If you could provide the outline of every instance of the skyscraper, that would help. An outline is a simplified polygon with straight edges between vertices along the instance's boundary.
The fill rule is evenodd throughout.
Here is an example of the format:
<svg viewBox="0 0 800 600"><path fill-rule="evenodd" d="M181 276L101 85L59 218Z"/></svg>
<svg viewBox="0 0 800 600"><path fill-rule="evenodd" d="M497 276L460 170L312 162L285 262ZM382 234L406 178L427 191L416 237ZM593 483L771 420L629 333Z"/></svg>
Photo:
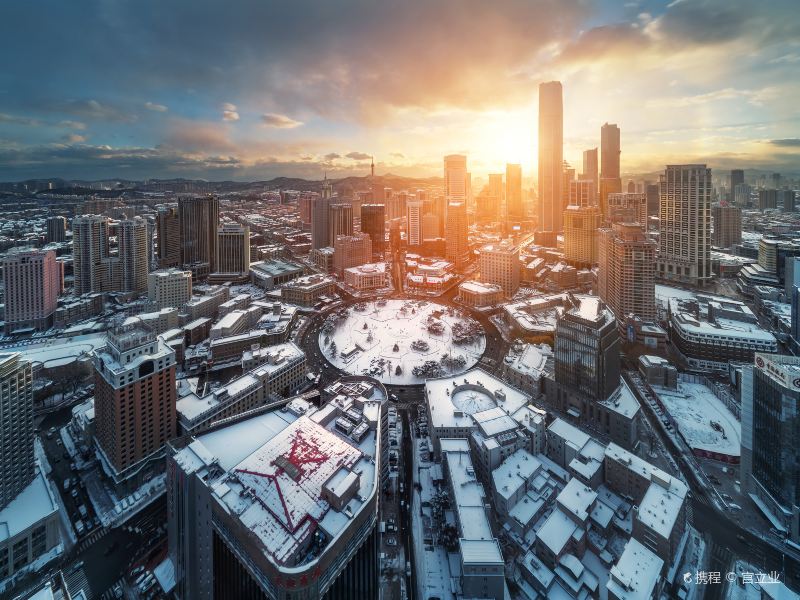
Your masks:
<svg viewBox="0 0 800 600"><path fill-rule="evenodd" d="M316 197L312 200L311 215L311 224L312 248L317 249L331 246L332 241L329 237L330 233L329 228L329 209L331 204L331 200L330 196L326 197L323 193L323 196Z"/></svg>
<svg viewBox="0 0 800 600"><path fill-rule="evenodd" d="M620 162L621 149L620 144L620 130L616 124L605 123L601 128L601 155L600 188L600 205L604 215L607 215L607 198L610 193L621 193Z"/></svg>
<svg viewBox="0 0 800 600"><path fill-rule="evenodd" d="M98 215L84 215L73 218L73 256L74 290L75 295L79 295L92 292L102 292L110 290L110 272L112 268L109 256L109 222L107 217Z"/></svg>
<svg viewBox="0 0 800 600"><path fill-rule="evenodd" d="M183 268L191 270L194 282L205 279L208 275L216 270L216 257L217 231L219 224L219 201L215 195L201 197L181 196L178 200L181 240L181 261Z"/></svg>
<svg viewBox="0 0 800 600"><path fill-rule="evenodd" d="M385 206L382 204L364 204L361 208L361 231L368 234L371 239L373 256L382 258L384 251L386 217L385 216Z"/></svg>
<svg viewBox="0 0 800 600"><path fill-rule="evenodd" d="M423 202L416 200L407 201L406 211L407 219L407 246L418 246L423 242L422 223Z"/></svg>
<svg viewBox="0 0 800 600"><path fill-rule="evenodd" d="M742 448L741 457L742 483L745 490L759 499L761 511L770 513L769 518L779 520L788 533L788 538L795 543L800 542L800 420L797 415L797 408L800 403L800 357L755 353L755 364L743 370L741 423L742 429Z"/></svg>
<svg viewBox="0 0 800 600"><path fill-rule="evenodd" d="M659 186L658 184L647 183L645 188L647 207L647 216L658 216L660 203Z"/></svg>
<svg viewBox="0 0 800 600"><path fill-rule="evenodd" d="M353 208L351 203L330 203L329 210L328 224L329 230L328 237L329 245L333 245L337 237L341 235L350 236L353 232Z"/></svg>
<svg viewBox="0 0 800 600"><path fill-rule="evenodd" d="M607 198L607 206L606 221L610 223L622 222L631 223L637 223L644 229L647 223L647 197L645 193L630 192L610 193Z"/></svg>
<svg viewBox="0 0 800 600"><path fill-rule="evenodd" d="M721 248L729 248L742 242L742 216L740 207L725 205L727 206L715 205L712 209L714 228L712 239L712 245Z"/></svg>
<svg viewBox="0 0 800 600"><path fill-rule="evenodd" d="M180 223L177 207L171 206L159 206L156 219L157 243L157 255L159 268L168 268L180 266L181 261L181 246Z"/></svg>
<svg viewBox="0 0 800 600"><path fill-rule="evenodd" d="M590 268L597 263L598 232L602 222L602 215L599 208L595 205L578 206L570 204L563 213L564 247L564 257L567 263L578 268Z"/></svg>
<svg viewBox="0 0 800 600"><path fill-rule="evenodd" d="M162 449L166 441L177 435L175 372L176 366L175 352L160 338L156 337L147 325L136 318L116 324L108 334L107 346L94 352L95 388L95 411L96 443L107 471L118 485L131 478L143 481L150 465L163 468Z"/></svg>
<svg viewBox="0 0 800 600"><path fill-rule="evenodd" d="M730 171L730 187L729 185L730 200L733 201L733 195L737 185L744 184L744 171L740 169L734 169Z"/></svg>
<svg viewBox="0 0 800 600"><path fill-rule="evenodd" d="M34 443L33 384L32 368L30 362L21 359L21 353L0 353L0 510L10 502L32 482L35 476ZM5 575L7 570L6 565L0 570L0 574Z"/></svg>
<svg viewBox="0 0 800 600"><path fill-rule="evenodd" d="M563 197L562 186L563 143L563 114L562 85L558 80L539 84L538 147L538 186L539 190L538 217L538 230L557 232L562 230Z"/></svg>
<svg viewBox="0 0 800 600"><path fill-rule="evenodd" d="M464 263L467 257L468 247L468 231L466 209L466 204L463 202L451 202L448 204L446 230L446 258L458 266Z"/></svg>
<svg viewBox="0 0 800 600"><path fill-rule="evenodd" d="M5 284L5 329L7 333L29 328L45 330L52 326L58 298L63 282L54 250L21 252L10 254L2 259L2 266Z"/></svg>
<svg viewBox="0 0 800 600"><path fill-rule="evenodd" d="M696 285L709 280L712 276L710 251L711 245L711 195L712 191L711 170L703 164L669 165L660 177L660 226L658 268L657 274L661 279L675 280Z"/></svg>
<svg viewBox="0 0 800 600"><path fill-rule="evenodd" d="M234 281L247 280L249 276L250 258L250 231L248 226L237 223L224 223L218 229L217 251L216 262L217 268L213 278L215 282L223 280Z"/></svg>
<svg viewBox="0 0 800 600"><path fill-rule="evenodd" d="M507 220L512 223L518 223L524 220L525 214L522 198L522 174L521 165L517 164L506 164L505 187L505 198L507 214Z"/></svg>
<svg viewBox="0 0 800 600"><path fill-rule="evenodd" d="M598 271L598 294L613 312L621 329L627 316L633 314L645 321L656 321L655 292L655 265L656 243L649 239L641 227L634 223L616 223L610 228L602 229L599 234Z"/></svg>
<svg viewBox="0 0 800 600"><path fill-rule="evenodd" d="M557 320L554 345L555 379L558 384L575 390L595 400L605 400L616 390L620 382L620 340L613 314L605 307L600 299L594 296L570 296L569 300L572 306L566 306L563 315Z"/></svg>
<svg viewBox="0 0 800 600"><path fill-rule="evenodd" d="M349 268L363 265L369 263L372 259L372 250L371 239L368 234L362 232L351 235L341 235L337 237L334 243L334 269L341 278L343 271Z"/></svg>
<svg viewBox="0 0 800 600"><path fill-rule="evenodd" d="M148 276L148 300L158 308L174 307L180 308L192 298L192 285L191 272L174 269L167 269L151 272Z"/></svg>
<svg viewBox="0 0 800 600"><path fill-rule="evenodd" d="M569 186L567 190L569 200L568 205L580 207L597 206L596 190L593 179L581 179L579 180L573 180L569 181Z"/></svg>
<svg viewBox="0 0 800 600"><path fill-rule="evenodd" d="M66 238L66 218L62 216L52 216L47 218L46 223L46 241L49 243L53 243L64 242Z"/></svg>
<svg viewBox="0 0 800 600"><path fill-rule="evenodd" d="M506 297L513 297L519 288L520 276L519 248L509 240L504 240L498 244L490 244L483 247L480 252L480 273L482 282L501 286Z"/></svg>
<svg viewBox="0 0 800 600"><path fill-rule="evenodd" d="M118 225L118 251L119 285L114 287L120 291L139 293L147 293L147 278L149 271L149 251L151 242L146 221L140 216L133 219L120 221Z"/></svg>
<svg viewBox="0 0 800 600"><path fill-rule="evenodd" d="M581 179L586 179L594 181L596 191L599 187L598 149L596 147L595 148L583 151L583 170L581 175Z"/></svg>
<svg viewBox="0 0 800 600"><path fill-rule="evenodd" d="M467 201L467 157L463 155L449 155L444 157L444 193L447 201Z"/></svg>

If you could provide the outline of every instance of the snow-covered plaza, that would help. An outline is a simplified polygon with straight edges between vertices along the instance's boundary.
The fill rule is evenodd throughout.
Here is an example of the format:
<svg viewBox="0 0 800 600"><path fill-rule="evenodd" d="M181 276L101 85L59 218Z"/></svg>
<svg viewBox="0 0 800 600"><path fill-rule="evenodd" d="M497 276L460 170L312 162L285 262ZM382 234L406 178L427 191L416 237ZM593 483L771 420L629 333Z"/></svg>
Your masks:
<svg viewBox="0 0 800 600"><path fill-rule="evenodd" d="M336 367L350 374L373 376L385 384L396 385L422 384L426 378L458 374L467 370L477 363L487 346L484 331L478 322L456 309L424 300L377 300L344 307L328 316L319 336L319 347L326 358Z"/></svg>

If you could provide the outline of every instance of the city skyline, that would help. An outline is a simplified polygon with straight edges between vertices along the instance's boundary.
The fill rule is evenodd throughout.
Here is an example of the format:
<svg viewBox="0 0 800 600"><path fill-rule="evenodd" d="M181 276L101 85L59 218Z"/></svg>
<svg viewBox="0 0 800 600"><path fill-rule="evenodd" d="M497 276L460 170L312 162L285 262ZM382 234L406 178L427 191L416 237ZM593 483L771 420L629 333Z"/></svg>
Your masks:
<svg viewBox="0 0 800 600"><path fill-rule="evenodd" d="M621 127L622 175L655 171L672 162L702 162L715 169L743 167L793 171L800 151L800 120L792 103L798 84L793 75L800 57L793 35L791 2L773 2L766 6L711 1L643 2L625 3L538 3L464 8L442 3L406 4L395 7L348 2L334 11L310 1L276 10L267 6L222 13L211 4L193 4L191 14L179 2L146 10L135 4L48 8L54 19L41 20L37 2L7 8L0 45L7 55L24 46L27 50L0 75L0 181L53 176L72 179L197 177L214 180L258 180L283 175L319 179L325 171L336 177L369 172L370 156L375 156L377 172L411 176L439 175L442 155L468 154L473 177L501 171L505 163L520 163L526 182L536 178L538 84L554 79L564 84L564 158L578 166L584 149L600 146L600 126L607 121ZM442 41L440 22L448 23L461 34ZM188 35L175 35L169 23L184 22ZM486 30L496 42L472 44ZM75 37L67 33L79 27L89 33Z"/></svg>

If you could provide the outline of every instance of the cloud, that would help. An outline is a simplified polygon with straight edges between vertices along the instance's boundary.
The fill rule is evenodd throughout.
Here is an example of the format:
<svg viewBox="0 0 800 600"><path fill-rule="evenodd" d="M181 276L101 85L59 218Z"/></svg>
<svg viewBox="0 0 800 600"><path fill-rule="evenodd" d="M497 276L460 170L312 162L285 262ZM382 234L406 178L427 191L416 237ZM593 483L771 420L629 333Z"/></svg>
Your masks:
<svg viewBox="0 0 800 600"><path fill-rule="evenodd" d="M223 121L237 121L241 118L237 110L237 106L231 103L226 102L221 105L221 108L223 112L223 116L222 117Z"/></svg>
<svg viewBox="0 0 800 600"><path fill-rule="evenodd" d="M262 122L267 126L277 128L284 128L289 129L298 127L303 125L305 123L293 119L285 115L273 113L266 113L262 115Z"/></svg>
<svg viewBox="0 0 800 600"><path fill-rule="evenodd" d="M800 138L788 138L784 139L778 139L770 140L770 144L775 146L784 147L800 147Z"/></svg>
<svg viewBox="0 0 800 600"><path fill-rule="evenodd" d="M0 123L5 123L17 125L22 125L26 126L37 127L41 125L40 121L36 119L1 113L0 114Z"/></svg>
<svg viewBox="0 0 800 600"><path fill-rule="evenodd" d="M371 158L371 155L362 152L358 152L354 151L349 153L345 155L345 157L354 160L365 160Z"/></svg>
<svg viewBox="0 0 800 600"><path fill-rule="evenodd" d="M85 142L87 138L85 136L73 133L71 134L67 134L61 138L64 142L72 144Z"/></svg>
<svg viewBox="0 0 800 600"><path fill-rule="evenodd" d="M337 153L329 153L323 156L324 160L328 162L341 158L341 155Z"/></svg>
<svg viewBox="0 0 800 600"><path fill-rule="evenodd" d="M102 103L94 99L87 100L71 100L53 105L54 110L88 119L126 123L131 123L137 120L136 116L108 103Z"/></svg>
<svg viewBox="0 0 800 600"><path fill-rule="evenodd" d="M168 112L168 107L162 104L153 103L148 101L144 105L146 109L156 112Z"/></svg>
<svg viewBox="0 0 800 600"><path fill-rule="evenodd" d="M85 130L88 126L84 123L79 121L69 120L63 120L59 122L59 126L73 129L78 130Z"/></svg>
<svg viewBox="0 0 800 600"><path fill-rule="evenodd" d="M177 119L170 123L163 141L164 146L182 151L210 153L234 153L238 148L229 137L229 132L223 124L216 122L202 122Z"/></svg>
<svg viewBox="0 0 800 600"><path fill-rule="evenodd" d="M391 157L398 158L405 158L405 156L403 153L397 152L392 152L389 154Z"/></svg>
<svg viewBox="0 0 800 600"><path fill-rule="evenodd" d="M233 112L237 110L237 106L231 103L226 102L221 105L221 110L226 111Z"/></svg>

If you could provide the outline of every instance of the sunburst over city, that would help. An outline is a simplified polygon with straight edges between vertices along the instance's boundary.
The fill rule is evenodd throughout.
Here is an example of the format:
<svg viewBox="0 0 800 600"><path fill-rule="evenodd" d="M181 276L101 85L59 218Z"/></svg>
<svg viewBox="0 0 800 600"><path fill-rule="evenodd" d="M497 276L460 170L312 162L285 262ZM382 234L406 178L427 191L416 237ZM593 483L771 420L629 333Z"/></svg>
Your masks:
<svg viewBox="0 0 800 600"><path fill-rule="evenodd" d="M800 36L800 10L789 1L699 0L361 1L186 0L62 3L34 0L0 7L0 153L0 596L17 600L718 600L800 600Z"/></svg>

